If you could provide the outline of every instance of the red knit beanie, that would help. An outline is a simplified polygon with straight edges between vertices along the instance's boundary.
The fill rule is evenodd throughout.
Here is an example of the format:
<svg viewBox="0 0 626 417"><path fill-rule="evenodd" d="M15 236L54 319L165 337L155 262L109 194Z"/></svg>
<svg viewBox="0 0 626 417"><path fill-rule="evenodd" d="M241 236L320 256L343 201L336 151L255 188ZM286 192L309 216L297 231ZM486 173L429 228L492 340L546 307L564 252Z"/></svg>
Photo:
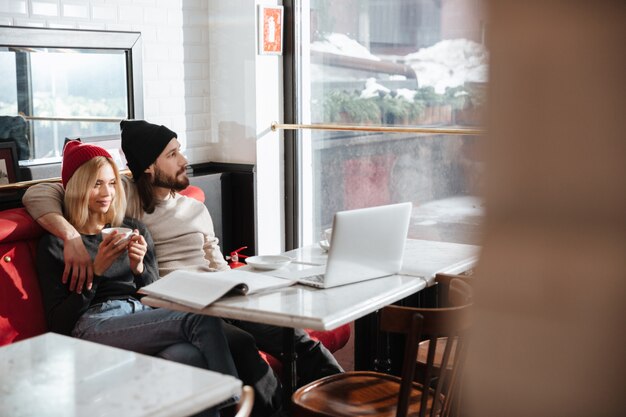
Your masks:
<svg viewBox="0 0 626 417"><path fill-rule="evenodd" d="M112 159L111 155L104 149L98 146L82 143L77 140L68 141L64 148L61 175L64 188L66 187L68 182L76 170L85 163L97 156L103 156Z"/></svg>

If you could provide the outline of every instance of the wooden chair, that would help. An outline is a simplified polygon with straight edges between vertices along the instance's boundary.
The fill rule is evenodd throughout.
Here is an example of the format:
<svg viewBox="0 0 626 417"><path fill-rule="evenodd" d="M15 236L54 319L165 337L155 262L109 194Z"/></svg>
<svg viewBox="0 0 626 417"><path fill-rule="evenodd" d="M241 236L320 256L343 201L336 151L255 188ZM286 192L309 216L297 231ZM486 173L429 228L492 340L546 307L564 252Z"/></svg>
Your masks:
<svg viewBox="0 0 626 417"><path fill-rule="evenodd" d="M234 417L249 417L253 408L254 402L254 392L252 387L245 385L242 389L242 393L240 401L236 404L236 413Z"/></svg>
<svg viewBox="0 0 626 417"><path fill-rule="evenodd" d="M470 304L458 307L428 309L392 306L388 306L381 310L380 327L382 331L407 334L401 378L381 373L358 371L330 376L311 383L297 390L292 397L293 417L331 416L335 417L363 415L382 417L428 416L448 417L453 396L443 394L443 386L449 387L449 393L453 393L463 366L467 344L465 339L471 323L469 312ZM425 373L420 380L415 381L417 356L422 335L428 335L431 340L436 341L440 336L453 343L446 343L439 365L443 371L436 375L433 371L435 356L435 349L429 349L426 355L427 360ZM451 361L453 344L456 350L453 361Z"/></svg>
<svg viewBox="0 0 626 417"><path fill-rule="evenodd" d="M466 275L440 274L436 274L435 281L438 286L439 299L438 304L439 307L458 307L472 302L472 291L471 287L474 277ZM439 371L440 365L447 340L445 337L437 339L437 346L435 350L435 356L433 370L437 374ZM430 339L421 341L417 361L419 367L425 367L427 360L427 352L429 351ZM453 345L452 356L450 363L454 363L454 354L455 350Z"/></svg>
<svg viewBox="0 0 626 417"><path fill-rule="evenodd" d="M470 275L436 274L435 281L440 288L438 290L439 294L438 307L457 307L472 303L472 290L471 286L475 278ZM436 343L432 371L435 380L439 376L441 367L442 359L448 341L447 337L438 337ZM447 383L443 385L443 393L453 399L450 409L450 416L457 417L461 409L460 402L461 393L459 390L461 385L456 383L453 393ZM420 342L417 361L417 369L418 375L422 375L426 372L427 364L427 354L430 350L430 343L434 339L430 338ZM448 370L451 371L451 364L455 362L456 344L457 343L453 342L448 363Z"/></svg>
<svg viewBox="0 0 626 417"><path fill-rule="evenodd" d="M461 294L461 296L469 291L465 290L462 290L454 292L450 295L450 288L453 280L461 281L471 286L476 278L473 274L471 275L437 273L435 277L435 282L437 285L438 298L437 296L437 307L444 307L457 306L466 303L466 300L454 298ZM456 284L457 290L459 284Z"/></svg>

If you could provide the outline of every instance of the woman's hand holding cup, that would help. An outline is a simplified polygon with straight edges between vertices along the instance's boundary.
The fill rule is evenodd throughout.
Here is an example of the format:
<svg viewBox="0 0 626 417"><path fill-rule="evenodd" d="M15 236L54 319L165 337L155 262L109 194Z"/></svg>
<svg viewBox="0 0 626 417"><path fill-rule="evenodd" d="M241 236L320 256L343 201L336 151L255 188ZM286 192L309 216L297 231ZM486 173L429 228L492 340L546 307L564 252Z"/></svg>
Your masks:
<svg viewBox="0 0 626 417"><path fill-rule="evenodd" d="M138 230L136 228L132 234L129 241L128 246L128 253L131 270L135 275L139 275L143 273L144 267L143 260L145 255L147 251L147 244L143 236L139 234Z"/></svg>
<svg viewBox="0 0 626 417"><path fill-rule="evenodd" d="M106 233L103 230L103 239L99 246L98 251L94 260L93 265L94 275L102 275L128 246L122 243L128 238L124 233L119 233L118 230L114 230Z"/></svg>

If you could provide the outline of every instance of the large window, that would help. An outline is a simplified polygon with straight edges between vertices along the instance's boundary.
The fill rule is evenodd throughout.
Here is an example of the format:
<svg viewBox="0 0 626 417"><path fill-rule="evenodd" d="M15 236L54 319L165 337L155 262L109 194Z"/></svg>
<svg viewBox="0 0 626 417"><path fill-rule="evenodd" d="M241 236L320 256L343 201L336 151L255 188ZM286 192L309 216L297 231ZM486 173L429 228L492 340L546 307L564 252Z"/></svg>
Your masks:
<svg viewBox="0 0 626 417"><path fill-rule="evenodd" d="M80 137L83 141L98 142L114 151L119 140L119 120L141 116L140 43L139 33L62 30L52 30L32 28L0 27L0 131L1 139L15 141L19 151L20 164L27 165L59 161L65 139Z"/></svg>
<svg viewBox="0 0 626 417"><path fill-rule="evenodd" d="M303 0L294 2L296 29L296 102L295 122L371 126L378 125L480 129L487 77L487 52L483 44L485 23L480 0L435 1L431 0ZM414 205L409 236L415 238L472 243L476 242L482 213L480 200L476 196L480 187L481 163L477 155L478 136L442 134L313 131L304 129L298 133L295 167L296 245L316 242L325 228L330 227L335 211L407 201Z"/></svg>

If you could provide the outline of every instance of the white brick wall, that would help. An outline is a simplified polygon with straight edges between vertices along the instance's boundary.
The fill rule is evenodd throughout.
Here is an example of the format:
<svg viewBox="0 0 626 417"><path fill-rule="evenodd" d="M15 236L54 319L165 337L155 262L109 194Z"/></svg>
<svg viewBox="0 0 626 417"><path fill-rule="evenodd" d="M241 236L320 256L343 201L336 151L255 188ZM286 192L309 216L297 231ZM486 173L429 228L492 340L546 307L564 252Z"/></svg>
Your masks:
<svg viewBox="0 0 626 417"><path fill-rule="evenodd" d="M18 16L26 16L27 10L27 5L25 0L0 0L0 14L10 14Z"/></svg>
<svg viewBox="0 0 626 417"><path fill-rule="evenodd" d="M209 27L208 0L0 0L0 25L5 25L125 31L138 31L142 33L143 49L144 117L152 122L166 125L178 133L184 147L188 147L187 154L192 162L203 162L209 159L204 152L193 152L193 147L204 148L203 139L210 137L211 121L208 104L210 86L208 39Z"/></svg>
<svg viewBox="0 0 626 417"><path fill-rule="evenodd" d="M61 8L61 17L72 19L89 19L89 6L86 4L82 4L66 2L63 2Z"/></svg>
<svg viewBox="0 0 626 417"><path fill-rule="evenodd" d="M36 16L51 17L58 17L59 13L58 1L32 0L31 3L31 11L32 15Z"/></svg>
<svg viewBox="0 0 626 417"><path fill-rule="evenodd" d="M257 248L261 254L281 252L283 231L282 150L279 133L268 131L271 120L281 120L281 62L278 56L256 56L256 4L280 4L280 0L0 0L0 24L8 25L138 31L142 33L143 45L144 115L147 120L166 125L178 133L190 162L218 161L256 164L258 198L255 204L257 215Z"/></svg>
<svg viewBox="0 0 626 417"><path fill-rule="evenodd" d="M93 20L100 21L112 22L116 23L118 18L118 10L117 6L113 5L92 5L92 13L91 17Z"/></svg>

